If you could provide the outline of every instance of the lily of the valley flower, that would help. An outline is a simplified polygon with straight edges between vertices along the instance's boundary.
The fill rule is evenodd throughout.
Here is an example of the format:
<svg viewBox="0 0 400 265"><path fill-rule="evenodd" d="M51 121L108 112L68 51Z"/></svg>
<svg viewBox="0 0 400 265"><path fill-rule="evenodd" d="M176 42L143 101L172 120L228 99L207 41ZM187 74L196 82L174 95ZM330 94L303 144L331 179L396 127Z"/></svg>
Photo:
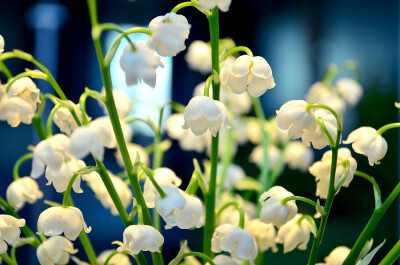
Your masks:
<svg viewBox="0 0 400 265"><path fill-rule="evenodd" d="M91 227L87 227L87 226L83 218L82 212L76 207L69 206L68 208L58 207L51 207L42 212L39 216L38 221L38 234L43 234L47 236L53 236L60 235L64 232L64 236L70 240L75 240L79 235L83 229L85 233L89 233L91 231Z"/></svg>
<svg viewBox="0 0 400 265"><path fill-rule="evenodd" d="M303 100L293 100L286 103L277 111L276 123L279 128L283 130L288 130L289 136L293 139L297 139L301 137L306 134L314 132L317 128L317 120L312 109L308 110L306 108L308 103Z"/></svg>
<svg viewBox="0 0 400 265"><path fill-rule="evenodd" d="M285 150L284 158L284 162L288 164L288 166L292 169L297 169L303 171L307 171L307 170L312 163L314 159L314 154L311 148L310 148L306 146L302 143L298 141L294 141L290 143L289 143Z"/></svg>
<svg viewBox="0 0 400 265"><path fill-rule="evenodd" d="M296 217L291 220L279 228L276 240L277 243L282 243L284 247L284 253L290 252L296 248L302 250L306 250L310 237L310 233L316 234L315 228L311 222L306 218L302 218L302 214L297 214Z"/></svg>
<svg viewBox="0 0 400 265"><path fill-rule="evenodd" d="M271 248L273 252L277 252L279 250L276 246L275 240L276 236L276 232L275 228L273 224L267 224L262 222L261 223L259 219L255 219L253 220L247 224L245 229L250 232L251 232L255 239L256 239L258 247L261 252L263 252Z"/></svg>
<svg viewBox="0 0 400 265"><path fill-rule="evenodd" d="M172 13L167 13L166 15L157 17L152 20L149 25L149 28L152 32L148 39L147 44L150 48L156 50L158 54L162 56L166 56L170 57L174 56L178 53L186 48L184 41L188 38L191 25L188 22L185 16Z"/></svg>
<svg viewBox="0 0 400 265"><path fill-rule="evenodd" d="M60 130L62 132L68 135L69 136L71 135L73 131L79 127L75 120L74 119L70 111L65 107L60 107L56 112L53 119L54 122ZM76 104L71 101L69 101L69 103L73 108L75 112L82 123L82 113L80 109L80 104Z"/></svg>
<svg viewBox="0 0 400 265"><path fill-rule="evenodd" d="M223 224L216 228L212 238L212 252L218 253L224 251L229 252L233 258L241 260L248 260L251 265L254 265L254 261L258 254L258 250L256 241L253 236L250 232L230 224Z"/></svg>
<svg viewBox="0 0 400 265"><path fill-rule="evenodd" d="M108 263L110 265L132 265L132 264L129 258L126 254L122 253L118 253L111 258ZM99 264L104 264L107 259L114 251L115 250L105 250L98 255L97 260Z"/></svg>
<svg viewBox="0 0 400 265"><path fill-rule="evenodd" d="M226 170L225 179L223 185L224 190L229 190L233 188L237 182L238 182L245 179L246 175L243 169L238 165L234 164L229 164ZM222 172L222 168L223 164L219 163L217 169L217 175L219 179Z"/></svg>
<svg viewBox="0 0 400 265"><path fill-rule="evenodd" d="M6 197L9 204L17 211L24 207L25 203L27 202L31 204L35 203L39 199L43 198L43 193L39 189L39 187L35 180L29 177L23 177L16 180L9 185L6 192Z"/></svg>
<svg viewBox="0 0 400 265"><path fill-rule="evenodd" d="M224 255L217 255L213 260L213 262L217 265L239 265L239 263L235 261L235 260L228 256Z"/></svg>
<svg viewBox="0 0 400 265"><path fill-rule="evenodd" d="M168 229L173 228L175 225L181 229L188 229L199 228L204 225L204 216L205 212L204 210L204 206L202 202L199 198L183 193L186 201L184 208L180 210L174 210L173 213L175 223L171 222L166 222L165 228Z"/></svg>
<svg viewBox="0 0 400 265"><path fill-rule="evenodd" d="M209 10L213 9L213 8L217 7L223 12L227 12L229 9L231 2L231 0L199 0L199 4L201 5L202 9Z"/></svg>
<svg viewBox="0 0 400 265"><path fill-rule="evenodd" d="M176 226L176 219L174 215L174 211L184 209L186 202L185 195L184 197L184 192L180 190L176 187L169 187L165 186L160 188L166 193L166 197L162 198L158 192L157 192L155 200L155 206L157 211L166 223L166 227L171 227Z"/></svg>
<svg viewBox="0 0 400 265"><path fill-rule="evenodd" d="M133 52L130 44L126 45L123 53L120 60L120 65L125 74L126 79L126 83L128 86L137 84L141 80L142 80L151 87L155 87L156 83L156 68L165 66L161 63L160 57L154 55L154 50L150 49L149 46L139 42L134 42L135 50Z"/></svg>
<svg viewBox="0 0 400 265"><path fill-rule="evenodd" d="M350 252L351 250L347 247L343 246L339 246L332 250L330 254L326 257L325 258L325 263L317 263L320 265L342 265L345 260ZM359 263L358 261L357 265Z"/></svg>
<svg viewBox="0 0 400 265"><path fill-rule="evenodd" d="M61 193L66 190L71 179L75 172L86 166L84 161L73 158L71 158L70 161L64 161L59 169L54 169L48 166L45 173L46 178L49 182L45 185L53 185L57 192ZM72 186L73 190L77 193L83 193L82 189L80 188L81 178L80 176L76 177Z"/></svg>
<svg viewBox="0 0 400 265"><path fill-rule="evenodd" d="M359 102L363 94L363 89L359 83L354 80L350 78L342 78L336 81L337 90L348 103L354 106L355 105Z"/></svg>
<svg viewBox="0 0 400 265"><path fill-rule="evenodd" d="M189 45L188 50L188 51L185 56L185 59L189 66L192 70L197 70L202 73L205 74L210 73L212 68L211 65L211 48L210 44L207 43L199 40L196 40Z"/></svg>
<svg viewBox="0 0 400 265"><path fill-rule="evenodd" d="M123 237L123 245L117 249L120 253L126 249L131 251L136 255L140 253L140 251L160 252L160 248L164 242L164 239L160 232L153 227L148 225L130 225L124 230Z"/></svg>
<svg viewBox="0 0 400 265"><path fill-rule="evenodd" d="M167 168L163 167L165 168L158 168L154 170L154 178L158 185L164 187L164 186L173 187L178 187L182 184L182 180L178 177L176 175L171 169ZM147 207L152 208L156 207L155 206L155 200L157 192L157 191L153 184L149 178L146 178L143 188L143 195L146 202Z"/></svg>
<svg viewBox="0 0 400 265"><path fill-rule="evenodd" d="M369 164L372 166L375 164L380 164L380 160L384 157L388 149L388 145L385 139L380 135L377 132L374 128L370 127L360 127L349 134L349 135L346 141L343 141L343 143L348 144L352 143L352 146L355 152L364 155L368 157Z"/></svg>
<svg viewBox="0 0 400 265"><path fill-rule="evenodd" d="M69 240L64 237L60 236L54 236L43 242L37 249L37 257L41 265L49 265L58 264L63 265L68 263L70 259L70 255L78 252L78 250L73 248L73 244Z"/></svg>
<svg viewBox="0 0 400 265"><path fill-rule="evenodd" d="M118 115L121 119L128 115L130 112L132 107L132 103L129 98L127 94L122 90L118 89L113 89L112 92L116 107ZM105 114L108 115L108 112L106 107L103 101L99 100L98 101L99 105L102 107ZM105 90L103 87L101 94L105 96Z"/></svg>
<svg viewBox="0 0 400 265"><path fill-rule="evenodd" d="M323 82L315 82L310 88L306 96L306 101L310 103L317 103L329 106L337 112L340 113L344 113L346 109L346 103L345 101L338 93L334 88L335 87L330 87L326 86Z"/></svg>
<svg viewBox="0 0 400 265"><path fill-rule="evenodd" d="M326 199L328 195L331 170L332 151L327 151L323 156L321 160L316 162L309 168L309 172L315 177L317 184L316 195L321 198ZM350 162L350 167L346 179L342 185L342 187L348 187L353 178L355 171L357 167L357 163L355 159L351 155L351 151L347 148L339 148L338 152L336 172L335 176L335 180L334 184L336 185L340 182L340 177L344 175L345 171L345 165L342 163L346 160Z"/></svg>
<svg viewBox="0 0 400 265"><path fill-rule="evenodd" d="M143 147L137 144L133 143L127 143L127 147L129 155L131 159L131 160L133 164L136 160L137 153L139 154L140 160L144 165L148 166L150 161L148 155ZM123 168L125 167L124 162L122 158L122 156L118 148L117 150L114 154L115 157L119 166Z"/></svg>
<svg viewBox="0 0 400 265"><path fill-rule="evenodd" d="M0 254L2 254L6 252L8 248L7 243L10 245L14 245L16 243L19 238L21 232L20 227L26 226L25 225L25 219L18 219L12 216L8 215L0 215Z"/></svg>
<svg viewBox="0 0 400 265"><path fill-rule="evenodd" d="M0 55L4 52L5 42L3 37L0 33Z"/></svg>
<svg viewBox="0 0 400 265"><path fill-rule="evenodd" d="M189 129L196 135L201 135L206 133L208 129L215 138L222 125L227 128L228 120L228 113L225 106L220 101L214 100L208 97L204 96L198 96L191 99L185 109L184 114L185 123L182 126L183 129Z"/></svg>
<svg viewBox="0 0 400 265"><path fill-rule="evenodd" d="M266 223L271 223L279 228L280 227L296 216L298 210L295 201L292 200L287 202L286 204L282 204L282 200L288 197L295 196L290 192L280 186L274 186L267 191L262 194L259 200L262 205L260 216L260 221Z"/></svg>
<svg viewBox="0 0 400 265"><path fill-rule="evenodd" d="M39 101L40 103L39 95L40 97L40 91L30 77L23 77L14 82L10 87L8 94L10 97L15 96L17 96L21 98L27 102L30 103L33 109L36 110L37 104Z"/></svg>
<svg viewBox="0 0 400 265"><path fill-rule="evenodd" d="M269 145L267 150L268 154L268 166L271 170L275 167L279 160L281 155L281 151L279 148L274 145ZM262 168L264 161L264 147L261 145L257 145L253 150L250 155L249 160L251 162L256 163L258 167Z"/></svg>
<svg viewBox="0 0 400 265"><path fill-rule="evenodd" d="M232 92L239 94L245 92L246 88L251 97L259 97L263 94L269 89L273 88L276 85L273 77L271 68L265 59L259 56L253 57L247 55L243 55L238 57L234 62L226 67L221 75L221 80L223 85L228 87Z"/></svg>

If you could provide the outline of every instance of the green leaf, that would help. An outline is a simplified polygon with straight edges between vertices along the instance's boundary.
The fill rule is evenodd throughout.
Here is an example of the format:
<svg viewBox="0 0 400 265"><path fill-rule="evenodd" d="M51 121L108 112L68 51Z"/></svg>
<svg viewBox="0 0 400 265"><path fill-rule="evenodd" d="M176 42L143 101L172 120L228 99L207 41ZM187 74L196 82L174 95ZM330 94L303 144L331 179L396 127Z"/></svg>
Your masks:
<svg viewBox="0 0 400 265"><path fill-rule="evenodd" d="M362 259L359 265L369 265L375 255L384 244L386 242L386 238L381 244L374 249Z"/></svg>

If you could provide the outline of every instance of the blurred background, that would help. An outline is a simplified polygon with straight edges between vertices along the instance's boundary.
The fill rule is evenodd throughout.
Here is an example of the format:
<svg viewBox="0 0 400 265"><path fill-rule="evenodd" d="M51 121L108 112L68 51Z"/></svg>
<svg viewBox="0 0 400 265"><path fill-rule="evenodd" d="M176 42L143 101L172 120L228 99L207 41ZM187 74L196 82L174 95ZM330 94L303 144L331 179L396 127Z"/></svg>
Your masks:
<svg viewBox="0 0 400 265"><path fill-rule="evenodd" d="M355 60L359 66L364 95L356 109L349 107L344 117L344 139L354 129L360 126L370 126L376 128L399 119L399 110L394 107L394 102L399 100L399 3L394 0L381 1L369 0L265 0L233 0L229 12L220 14L221 38L230 37L239 45L249 46L255 55L264 56L272 68L277 86L261 97L267 116L273 115L280 106L289 100L302 99L310 86L321 79L329 63L341 65L348 59ZM48 1L2 0L0 11L0 32L4 37L6 45L5 50L19 49L31 53L51 70L66 94L72 101L77 102L85 87L100 91L102 84L91 38L87 8L85 0ZM320 254L320 260L338 245L352 246L373 211L372 187L362 179L355 178L349 188L341 190L340 196L335 200ZM147 26L152 18L167 13L180 2L160 0L99 0L99 22L113 22L118 24ZM93 193L82 184L85 194L73 194L77 206L83 211L87 224L94 228L89 235L97 252L112 248L111 241L122 240L123 225L119 218L111 216L94 197ZM12 168L16 160L27 152L27 146L36 144L38 139L32 127L24 124L12 129L6 122L0 122L1 151L0 156L1 180L0 195L4 197L7 186L12 180ZM194 87L208 77L189 69L184 59L185 50L172 59L164 61L166 65L164 99L171 99L186 105L192 96ZM387 155L378 166L370 167L364 157L355 154L359 169L375 177L382 189L384 199L398 182L398 132L392 129L383 135L390 145ZM378 263L398 239L398 212L393 205L373 235L375 246L386 239L386 243L374 260ZM315 180L310 174L286 169L278 183L297 195L315 198ZM164 165L173 169L186 183L192 172L192 157L203 159L201 155L180 150L175 141L165 156ZM181 239L188 237L191 248L199 251L201 247L198 239L203 235L200 230L182 232L178 229L165 231L164 255L168 261L176 255ZM209 41L207 19L193 8L185 8L180 13L185 15L192 27L186 46L195 40ZM311 243L307 251L293 251L286 255L267 253L266 264L285 264L298 265L306 263ZM30 227L35 227L38 216L47 206L41 201L33 206L27 206L19 213L30 222ZM34 250L25 247L17 250L17 257L21 264L38 264ZM45 177L38 180L47 200L62 201L61 195L55 193L53 187L45 186ZM12 60L6 63L15 75L31 65L21 61ZM141 134L139 130L132 141L145 146L151 143L151 138ZM88 103L89 114L95 117L103 114L97 103L93 101ZM257 175L257 169L249 164L245 168L247 175ZM52 91L46 83L36 82L41 91ZM116 174L119 170L114 161L105 165ZM30 167L28 162L21 170L21 176L29 175ZM239 153L245 156L249 154L249 147L243 146ZM115 36L104 36L104 45L109 44ZM106 154L111 162L114 150ZM83 249L77 256L85 260ZM323 152L316 152L316 161L320 158ZM114 76L114 83L125 83Z"/></svg>

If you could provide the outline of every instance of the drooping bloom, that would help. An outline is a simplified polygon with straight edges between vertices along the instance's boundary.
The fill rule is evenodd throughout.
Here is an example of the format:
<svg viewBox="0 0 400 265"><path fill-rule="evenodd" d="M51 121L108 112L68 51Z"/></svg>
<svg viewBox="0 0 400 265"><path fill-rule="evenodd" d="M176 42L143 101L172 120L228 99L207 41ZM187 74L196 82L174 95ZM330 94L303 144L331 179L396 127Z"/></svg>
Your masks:
<svg viewBox="0 0 400 265"><path fill-rule="evenodd" d="M31 204L35 203L39 199L43 198L43 193L39 189L39 187L35 180L29 177L23 177L16 180L9 185L6 192L6 197L9 204L17 211L24 207L25 203L27 202Z"/></svg>
<svg viewBox="0 0 400 265"><path fill-rule="evenodd" d="M191 25L188 22L185 16L172 13L167 13L166 15L157 17L152 20L149 25L149 28L152 32L148 39L147 44L150 48L156 50L158 54L162 56L166 56L170 57L174 56L178 53L186 48L184 41L188 38Z"/></svg>
<svg viewBox="0 0 400 265"><path fill-rule="evenodd" d="M212 239L212 246L211 248L213 252L218 253L224 251L229 252L233 258L241 260L249 260L250 264L254 265L254 261L258 254L258 250L256 241L253 236L250 232L230 224L224 224L217 227L214 232Z"/></svg>
<svg viewBox="0 0 400 265"><path fill-rule="evenodd" d="M132 107L132 103L128 96L123 90L119 89L113 89L112 92L115 104L119 118L121 119L128 115L130 112ZM98 101L99 105L102 107L105 114L108 115L108 112L106 107L103 101L99 100ZM102 88L101 94L105 96L106 94L104 87Z"/></svg>
<svg viewBox="0 0 400 265"><path fill-rule="evenodd" d="M284 247L284 253L290 252L296 248L302 250L306 250L310 237L310 233L316 234L316 230L312 223L306 218L302 218L304 215L297 214L294 218L279 228L276 240L277 243L282 243Z"/></svg>
<svg viewBox="0 0 400 265"><path fill-rule="evenodd" d="M254 237L256 240L258 247L261 252L263 252L271 248L273 252L277 252L279 250L276 246L275 240L276 236L276 232L275 228L273 224L267 224L262 222L261 223L259 219L254 219L249 223L247 224L245 229L250 232L251 232Z"/></svg>
<svg viewBox="0 0 400 265"><path fill-rule="evenodd" d="M280 186L274 186L267 191L262 194L259 200L263 206L262 207L260 215L260 221L266 223L271 223L279 228L290 220L294 218L298 211L296 203L292 200L287 202L286 204L282 204L282 200L288 197L294 196L292 193Z"/></svg>
<svg viewBox="0 0 400 265"><path fill-rule="evenodd" d="M277 164L279 160L281 155L281 151L279 148L274 145L269 145L267 150L268 154L268 166L271 171ZM250 154L249 161L257 164L257 166L261 168L264 163L263 161L264 157L264 147L261 145L257 145Z"/></svg>
<svg viewBox="0 0 400 265"><path fill-rule="evenodd" d="M126 45L123 53L120 60L120 65L125 74L126 79L126 83L128 86L137 84L141 80L150 86L155 88L156 82L156 69L159 67L164 67L159 56L154 55L154 50L150 49L149 46L139 42L134 42L135 50L134 52L130 44Z"/></svg>
<svg viewBox="0 0 400 265"><path fill-rule="evenodd" d="M244 171L239 165L235 164L229 164L226 170L225 175L225 179L223 184L223 188L226 190L230 190L234 187L236 183L246 178L246 175ZM219 163L217 169L217 174L218 178L222 178L220 176L222 173L222 165L223 164Z"/></svg>
<svg viewBox="0 0 400 265"><path fill-rule="evenodd" d="M317 184L316 195L321 198L326 199L328 194L331 169L332 151L327 151L323 156L321 160L316 162L309 168L309 172L315 177ZM348 187L353 178L355 171L357 167L357 163L355 159L351 155L351 151L347 148L339 148L338 153L336 170L335 179L335 185L339 184L340 177L344 175L345 171L345 167L344 163L347 159L350 163L350 167L346 179L341 187Z"/></svg>
<svg viewBox="0 0 400 265"><path fill-rule="evenodd" d="M144 148L141 146L137 144L133 143L127 143L127 147L129 155L131 159L131 160L133 164L136 160L137 153L138 153L140 158L140 162L141 162L147 166L150 162L149 157ZM119 149L117 149L117 150L114 154L115 157L118 165L123 168L125 167L123 159Z"/></svg>
<svg viewBox="0 0 400 265"><path fill-rule="evenodd" d="M180 190L176 187L169 187L165 186L161 189L166 193L166 197L162 198L158 192L157 192L155 200L155 206L157 211L166 223L166 227L172 227L177 225L177 221L174 214L175 211L184 209L186 203L186 199L184 195L184 192Z"/></svg>
<svg viewBox="0 0 400 265"><path fill-rule="evenodd" d="M174 222L166 222L165 229L169 229L175 226L179 227L181 229L188 229L199 228L204 225L204 216L205 212L204 210L204 206L201 200L195 196L188 195L183 192L182 194L186 201L185 205L183 209L178 209L173 211Z"/></svg>
<svg viewBox="0 0 400 265"><path fill-rule="evenodd" d="M62 132L68 135L69 136L71 135L73 131L79 127L72 115L70 111L65 107L60 107L56 112L53 119L54 122L60 130ZM73 108L79 119L82 123L82 113L80 109L80 104L76 104L71 101L69 101L69 103Z"/></svg>
<svg viewBox="0 0 400 265"><path fill-rule="evenodd" d="M210 44L207 43L199 40L196 40L189 45L188 50L188 51L185 56L185 59L189 66L192 70L196 70L204 74L210 73L212 69L211 62L211 48Z"/></svg>
<svg viewBox="0 0 400 265"><path fill-rule="evenodd" d="M83 218L82 212L76 207L69 206L68 208L58 207L51 207L42 212L39 216L38 221L38 234L43 234L47 236L53 236L60 235L64 232L64 236L70 240L75 240L83 229L85 233L89 233L91 231L91 227L87 227L87 226Z"/></svg>
<svg viewBox="0 0 400 265"><path fill-rule="evenodd" d="M311 148L310 148L306 146L302 143L298 141L294 141L290 143L289 143L285 150L284 158L284 162L292 169L296 169L300 170L304 172L307 171L307 170L312 163L314 159L314 154Z"/></svg>
<svg viewBox="0 0 400 265"><path fill-rule="evenodd" d="M231 2L231 0L199 0L199 4L201 5L202 9L209 10L213 9L213 8L217 7L223 12L227 12L229 9Z"/></svg>
<svg viewBox="0 0 400 265"><path fill-rule="evenodd" d="M54 236L43 242L37 249L37 257L41 265L49 265L58 264L63 265L68 263L70 259L70 255L78 252L78 250L73 248L73 244L69 240L62 236Z"/></svg>
<svg viewBox="0 0 400 265"><path fill-rule="evenodd" d="M346 141L343 141L343 143L348 144L352 143L353 150L357 153L364 155L368 157L369 164L372 166L375 164L380 164L380 160L384 157L388 149L388 145L385 139L380 135L377 132L374 128L370 127L360 127L349 134L349 135Z"/></svg>
<svg viewBox="0 0 400 265"><path fill-rule="evenodd" d="M23 77L14 82L10 87L8 94L11 97L16 96L24 100L29 103L32 107L34 111L35 111L37 107L37 103L40 102L39 95L40 97L40 91L30 77Z"/></svg>
<svg viewBox="0 0 400 265"><path fill-rule="evenodd" d="M339 246L332 250L330 254L324 259L325 261L324 265L342 265L345 260L350 252L352 250L347 247L343 246Z"/></svg>
<svg viewBox="0 0 400 265"><path fill-rule="evenodd" d="M8 248L7 244L12 245L16 243L20 236L21 231L20 228L21 227L25 226L25 219L18 219L12 216L8 215L0 215L0 254L2 254L6 252Z"/></svg>
<svg viewBox="0 0 400 265"><path fill-rule="evenodd" d="M306 101L310 103L317 103L325 105L330 107L334 110L339 113L344 113L346 109L346 103L344 99L340 96L334 87L330 87L326 86L323 82L315 82L310 88L306 96Z"/></svg>
<svg viewBox="0 0 400 265"><path fill-rule="evenodd" d="M108 263L110 265L132 265L132 264L129 258L126 254L122 253L118 253L111 258ZM97 256L97 260L99 264L104 264L107 259L114 251L115 250L109 249L111 250L106 250L102 252Z"/></svg>
<svg viewBox="0 0 400 265"><path fill-rule="evenodd" d="M165 168L158 168L154 170L154 178L156 182L157 182L159 186L178 187L182 184L182 181L171 169L163 167ZM157 192L157 191L153 184L149 178L146 178L143 188L143 196L146 202L147 207L152 208L156 207L155 206L155 200Z"/></svg>
<svg viewBox="0 0 400 265"><path fill-rule="evenodd" d="M276 123L279 128L283 130L288 130L289 136L293 139L297 139L301 137L306 134L314 132L317 128L317 120L312 109L308 110L306 108L308 103L303 100L293 100L286 103L277 111Z"/></svg>
<svg viewBox="0 0 400 265"><path fill-rule="evenodd" d="M259 56L253 57L246 55L242 55L236 59L233 63L224 68L221 74L221 81L223 86L227 86L232 92L239 94L243 93L247 90L250 96L255 97L259 97L264 94L267 90L272 88L276 85L273 77L271 68L265 59Z"/></svg>
<svg viewBox="0 0 400 265"><path fill-rule="evenodd" d="M215 137L222 126L227 127L228 121L228 113L225 106L220 101L214 100L208 97L204 96L198 96L191 99L185 109L184 114L185 123L182 126L183 129L189 129L196 135L201 135L205 133L209 130L214 137Z"/></svg>
<svg viewBox="0 0 400 265"><path fill-rule="evenodd" d="M140 251L160 252L160 248L164 242L164 239L160 232L153 227L148 225L130 225L124 230L123 237L123 245L117 249L120 253L126 249L131 251L136 255L140 253Z"/></svg>
<svg viewBox="0 0 400 265"><path fill-rule="evenodd" d="M5 42L3 37L0 33L0 55L4 52Z"/></svg>
<svg viewBox="0 0 400 265"><path fill-rule="evenodd" d="M342 78L336 81L337 90L348 103L354 106L355 105L359 102L363 94L363 89L359 83L354 80L350 78Z"/></svg>

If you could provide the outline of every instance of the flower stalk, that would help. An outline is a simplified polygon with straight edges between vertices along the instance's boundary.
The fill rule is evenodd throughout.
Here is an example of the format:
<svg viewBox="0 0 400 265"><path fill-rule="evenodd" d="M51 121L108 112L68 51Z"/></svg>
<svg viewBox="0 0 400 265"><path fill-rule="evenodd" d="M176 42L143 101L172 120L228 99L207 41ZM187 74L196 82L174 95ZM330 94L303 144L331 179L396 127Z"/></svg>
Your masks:
<svg viewBox="0 0 400 265"><path fill-rule="evenodd" d="M18 180L20 176L19 175L19 169L23 162L24 162L33 158L33 153L28 153L19 158L15 164L13 170L13 176L14 180Z"/></svg>

